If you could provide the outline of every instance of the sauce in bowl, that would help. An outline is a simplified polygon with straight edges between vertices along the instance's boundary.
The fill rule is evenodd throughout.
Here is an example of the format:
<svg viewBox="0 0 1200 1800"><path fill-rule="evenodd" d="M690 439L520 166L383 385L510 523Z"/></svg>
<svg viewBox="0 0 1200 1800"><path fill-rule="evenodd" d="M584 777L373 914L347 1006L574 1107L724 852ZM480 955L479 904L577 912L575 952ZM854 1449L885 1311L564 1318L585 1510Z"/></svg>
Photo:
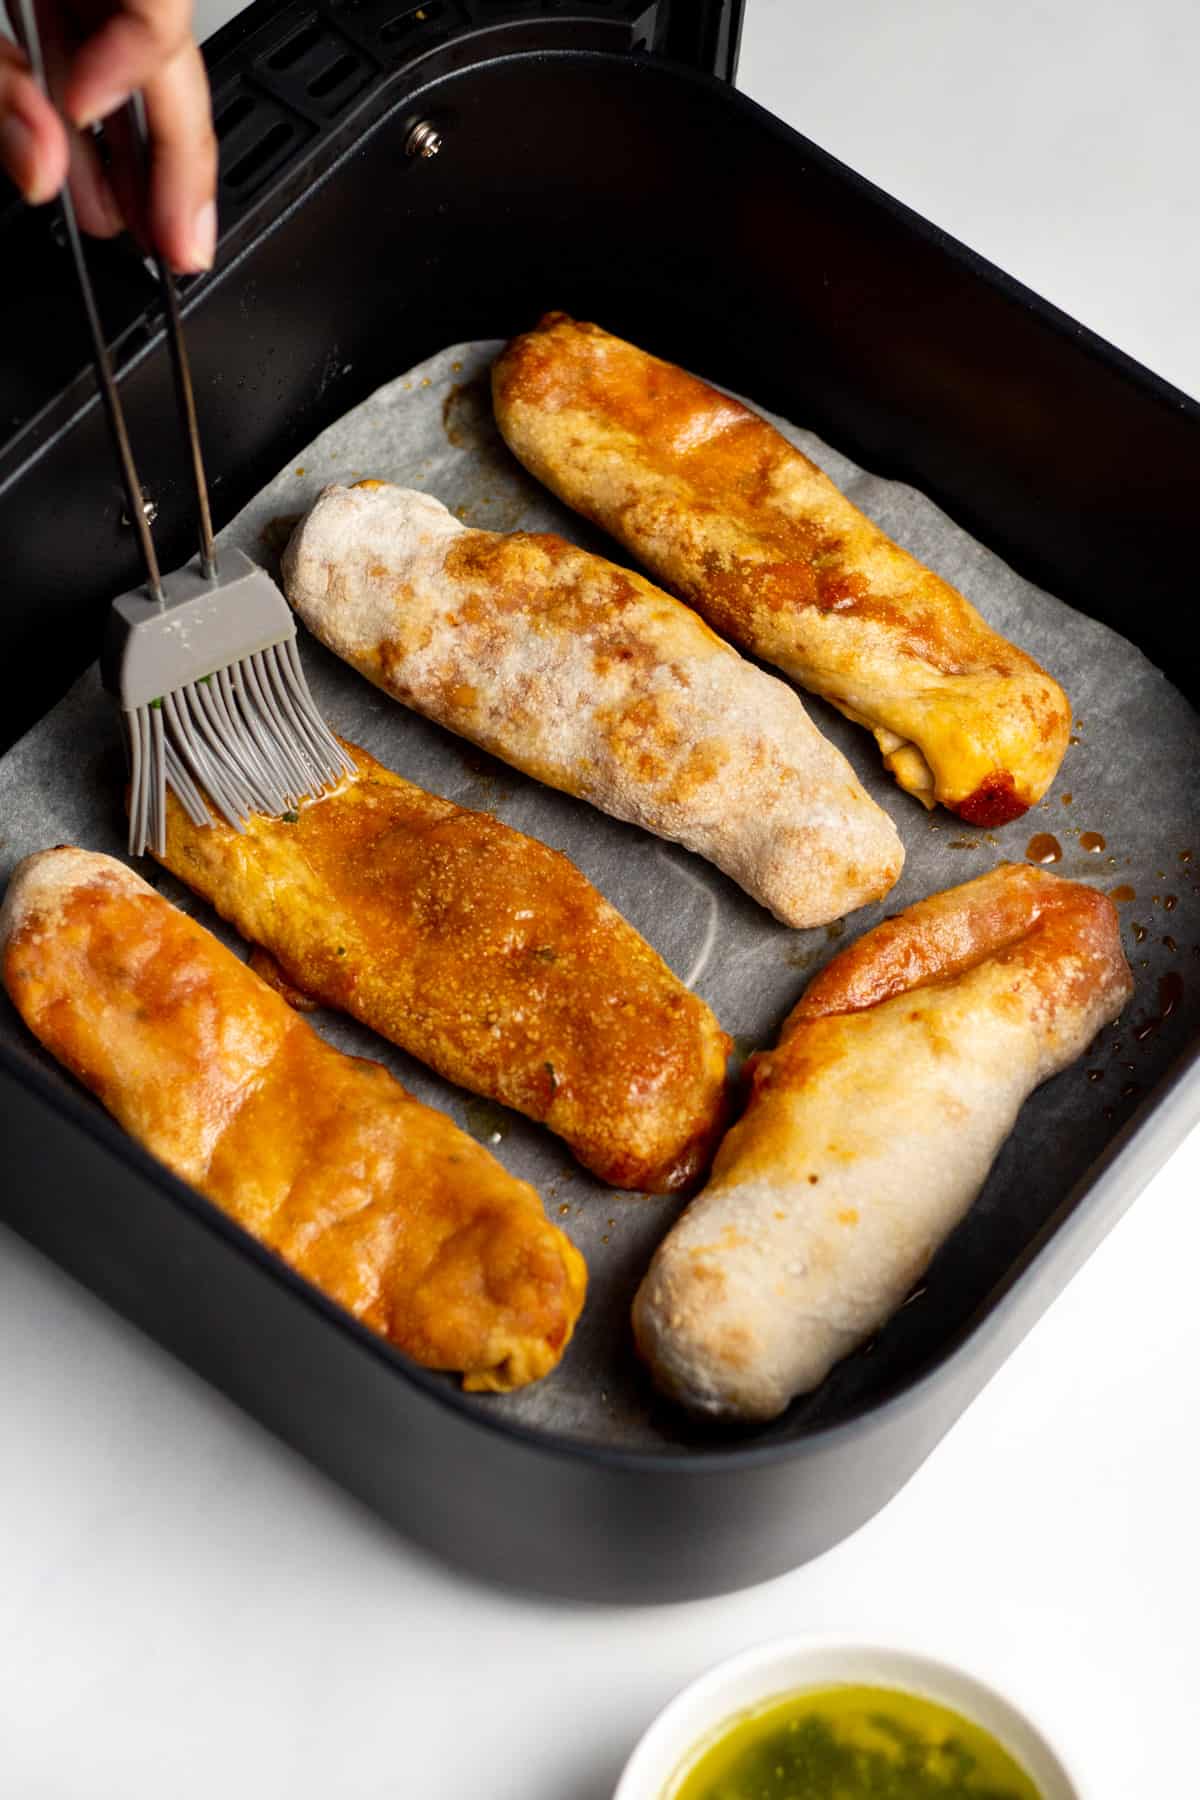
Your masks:
<svg viewBox="0 0 1200 1800"><path fill-rule="evenodd" d="M732 1718L689 1759L667 1788L663 1800L1043 1800L1032 1779L993 1735L957 1711L909 1692L889 1687L838 1685L799 1692Z"/></svg>

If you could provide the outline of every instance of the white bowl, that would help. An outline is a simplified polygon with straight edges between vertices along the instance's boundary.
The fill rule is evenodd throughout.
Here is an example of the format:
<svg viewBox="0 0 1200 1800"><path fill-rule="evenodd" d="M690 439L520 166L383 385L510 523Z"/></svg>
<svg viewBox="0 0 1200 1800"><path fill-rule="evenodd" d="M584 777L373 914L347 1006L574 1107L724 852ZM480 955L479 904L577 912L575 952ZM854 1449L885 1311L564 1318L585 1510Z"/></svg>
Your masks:
<svg viewBox="0 0 1200 1800"><path fill-rule="evenodd" d="M1027 1771L1045 1800L1085 1800L1085 1791L1028 1713L973 1675L915 1650L834 1639L796 1637L779 1640L751 1649L717 1666L684 1689L650 1725L624 1769L613 1800L665 1800L671 1780L701 1744L711 1740L720 1726L746 1710L797 1691L838 1684L871 1685L903 1689L952 1707L992 1733Z"/></svg>

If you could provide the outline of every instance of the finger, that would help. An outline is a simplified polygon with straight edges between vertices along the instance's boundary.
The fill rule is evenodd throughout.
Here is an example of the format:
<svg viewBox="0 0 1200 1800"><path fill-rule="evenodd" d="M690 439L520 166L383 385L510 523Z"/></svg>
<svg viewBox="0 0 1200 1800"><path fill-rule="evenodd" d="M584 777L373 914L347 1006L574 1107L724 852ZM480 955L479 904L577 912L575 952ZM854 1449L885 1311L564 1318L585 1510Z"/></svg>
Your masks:
<svg viewBox="0 0 1200 1800"><path fill-rule="evenodd" d="M133 127L130 111L126 106L105 122L103 132L109 155L107 175L121 214L146 255L152 250L147 214L147 175L143 150Z"/></svg>
<svg viewBox="0 0 1200 1800"><path fill-rule="evenodd" d="M97 147L90 137L72 134L68 183L79 224L86 233L105 238L114 236L125 228L126 221L100 160Z"/></svg>
<svg viewBox="0 0 1200 1800"><path fill-rule="evenodd" d="M69 117L80 125L87 125L110 116L134 91L146 88L189 42L191 0L124 0L124 5L77 50L64 92L64 104Z"/></svg>
<svg viewBox="0 0 1200 1800"><path fill-rule="evenodd" d="M24 55L6 39L0 39L0 163L28 202L41 205L57 194L67 174L68 146L62 123L34 80Z"/></svg>
<svg viewBox="0 0 1200 1800"><path fill-rule="evenodd" d="M145 89L144 97L151 148L151 164L148 218L151 239L177 273L194 272L211 266L215 251L217 222L215 201L217 146L212 124L208 82L203 59L195 43L189 43Z"/></svg>

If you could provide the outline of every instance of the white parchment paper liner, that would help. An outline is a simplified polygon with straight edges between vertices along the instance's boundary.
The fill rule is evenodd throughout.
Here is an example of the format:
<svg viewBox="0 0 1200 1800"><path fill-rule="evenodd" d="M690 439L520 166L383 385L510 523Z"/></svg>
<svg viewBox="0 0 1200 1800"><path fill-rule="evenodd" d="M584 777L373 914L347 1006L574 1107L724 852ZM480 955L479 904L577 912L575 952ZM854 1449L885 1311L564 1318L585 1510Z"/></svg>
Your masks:
<svg viewBox="0 0 1200 1800"><path fill-rule="evenodd" d="M1120 908L1138 992L1122 1020L1080 1065L1046 1086L1029 1102L982 1195L913 1298L869 1350L851 1359L769 1435L844 1417L919 1365L966 1319L1196 1030L1200 1012L1200 836L1195 822L1200 780L1200 717L1130 642L1026 582L912 488L872 477L806 431L772 420L893 537L963 590L993 624L1036 656L1068 689L1077 722L1066 762L1048 799L1024 819L994 832L975 831L941 811L928 815L886 776L869 735L807 697L809 712L851 759L868 789L896 820L907 849L905 873L891 896L840 925L801 934L780 926L707 863L533 782L393 703L302 634L302 650L316 698L334 727L413 780L465 806L485 810L565 851L710 1004L742 1052L769 1043L809 977L847 939L920 897L1025 854L1034 834L1052 834L1063 852L1056 871L1132 895ZM541 1191L549 1213L580 1243L590 1266L590 1296L576 1339L553 1377L516 1395L470 1402L569 1436L659 1449L712 1439L652 1396L630 1346L628 1303L650 1253L679 1203L613 1192L587 1175L549 1132L452 1087L350 1020L321 1011L315 1027L346 1050L383 1060L420 1097L444 1109ZM507 453L492 421L485 377L499 342L454 345L381 389L298 454L221 535L273 568L290 523L328 484L373 476L427 489L479 528L553 530L622 561L622 553L538 486ZM123 855L122 761L116 720L94 668L0 762L0 879L30 851L65 842ZM150 863L142 872L229 942L239 943L208 909ZM46 1060L5 999L0 1000L0 1034L24 1053ZM1102 835L1104 849L1084 849L1080 834Z"/></svg>

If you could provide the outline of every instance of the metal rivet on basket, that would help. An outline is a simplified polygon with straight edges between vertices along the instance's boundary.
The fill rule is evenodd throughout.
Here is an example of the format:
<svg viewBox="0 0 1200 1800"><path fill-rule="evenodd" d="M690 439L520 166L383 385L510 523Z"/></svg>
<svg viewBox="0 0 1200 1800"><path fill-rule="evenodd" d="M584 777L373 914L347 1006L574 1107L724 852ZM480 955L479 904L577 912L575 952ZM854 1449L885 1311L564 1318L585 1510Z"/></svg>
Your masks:
<svg viewBox="0 0 1200 1800"><path fill-rule="evenodd" d="M442 136L434 125L428 121L421 121L414 125L409 132L405 144L405 152L410 157L431 158L437 155L442 146Z"/></svg>
<svg viewBox="0 0 1200 1800"><path fill-rule="evenodd" d="M143 487L143 495L142 510L148 522L153 523L158 515L157 503ZM132 522L127 509L123 509L121 516L121 525L127 529L131 526Z"/></svg>

